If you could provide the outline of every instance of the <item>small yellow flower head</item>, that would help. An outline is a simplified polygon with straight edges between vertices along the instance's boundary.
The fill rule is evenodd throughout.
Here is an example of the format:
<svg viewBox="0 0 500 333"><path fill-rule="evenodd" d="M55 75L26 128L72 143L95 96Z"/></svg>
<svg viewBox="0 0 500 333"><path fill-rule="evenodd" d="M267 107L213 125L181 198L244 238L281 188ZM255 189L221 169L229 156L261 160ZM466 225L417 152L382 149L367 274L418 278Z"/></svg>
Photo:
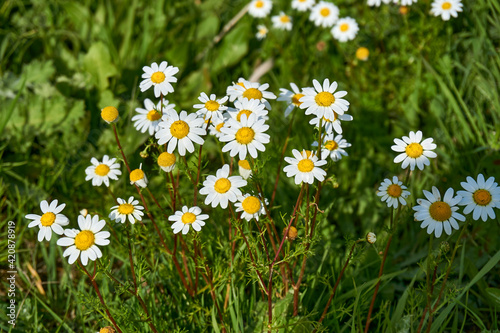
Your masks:
<svg viewBox="0 0 500 333"><path fill-rule="evenodd" d="M108 327L105 327L101 329L100 330L98 333L115 333L115 330L110 326L106 326Z"/></svg>
<svg viewBox="0 0 500 333"><path fill-rule="evenodd" d="M108 123L108 124L111 123L117 122L119 118L119 114L117 109L116 108L112 106L110 106L103 108L101 111L101 115L102 119Z"/></svg>
<svg viewBox="0 0 500 333"><path fill-rule="evenodd" d="M374 244L376 241L376 237L375 233L371 232L369 232L366 237L367 242L370 244Z"/></svg>
<svg viewBox="0 0 500 333"><path fill-rule="evenodd" d="M369 50L365 47L361 47L357 49L356 54L356 58L362 61L364 61L368 60L369 54Z"/></svg>
<svg viewBox="0 0 500 333"><path fill-rule="evenodd" d="M401 15L405 15L407 14L409 10L407 6L401 6L399 9L399 11Z"/></svg>
<svg viewBox="0 0 500 333"><path fill-rule="evenodd" d="M173 154L166 152L164 152L159 155L157 162L158 164L162 169L163 171L168 172L172 171L175 167L176 163L176 156Z"/></svg>
<svg viewBox="0 0 500 333"><path fill-rule="evenodd" d="M286 238L291 241L295 240L296 239L298 235L298 231L297 230L294 226L290 226L289 231L288 229L288 234ZM286 232L286 229L283 231Z"/></svg>
<svg viewBox="0 0 500 333"><path fill-rule="evenodd" d="M147 185L148 181L146 176L142 169L142 164L141 164L139 169L132 170L129 177L130 177L130 183L138 186L143 188L147 187Z"/></svg>
<svg viewBox="0 0 500 333"><path fill-rule="evenodd" d="M252 171L249 162L246 160L239 160L238 162L239 172L242 177L246 180L247 179L252 175Z"/></svg>

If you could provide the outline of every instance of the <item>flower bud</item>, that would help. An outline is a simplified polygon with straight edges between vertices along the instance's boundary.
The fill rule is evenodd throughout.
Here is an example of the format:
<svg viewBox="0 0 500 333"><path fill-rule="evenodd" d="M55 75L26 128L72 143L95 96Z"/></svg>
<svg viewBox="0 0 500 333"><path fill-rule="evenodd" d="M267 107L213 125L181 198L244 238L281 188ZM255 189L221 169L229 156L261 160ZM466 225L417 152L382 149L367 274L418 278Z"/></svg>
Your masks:
<svg viewBox="0 0 500 333"><path fill-rule="evenodd" d="M369 244L374 244L376 241L376 234L372 232L370 232L366 235L366 239Z"/></svg>
<svg viewBox="0 0 500 333"><path fill-rule="evenodd" d="M118 111L115 107L111 106L110 106L103 108L101 111L101 115L102 119L108 123L113 123L117 121L118 121L119 115Z"/></svg>

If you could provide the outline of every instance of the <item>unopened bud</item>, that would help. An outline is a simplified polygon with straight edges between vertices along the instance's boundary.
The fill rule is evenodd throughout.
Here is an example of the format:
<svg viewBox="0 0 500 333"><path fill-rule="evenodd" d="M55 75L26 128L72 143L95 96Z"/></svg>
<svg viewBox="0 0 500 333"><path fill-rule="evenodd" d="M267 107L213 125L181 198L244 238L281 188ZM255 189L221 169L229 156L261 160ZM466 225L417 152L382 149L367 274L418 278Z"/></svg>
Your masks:
<svg viewBox="0 0 500 333"><path fill-rule="evenodd" d="M374 244L376 241L376 234L372 232L370 232L366 235L366 239L369 244Z"/></svg>
<svg viewBox="0 0 500 333"><path fill-rule="evenodd" d="M88 213L88 210L84 208L85 209L80 210L80 214L84 217L86 217Z"/></svg>
<svg viewBox="0 0 500 333"><path fill-rule="evenodd" d="M288 234L286 238L292 241L296 239L298 235L298 232L296 228L292 226L291 225L288 231ZM285 234L286 230L286 228L284 231Z"/></svg>
<svg viewBox="0 0 500 333"><path fill-rule="evenodd" d="M450 246L448 242L444 241L440 243L440 250L442 254L446 254L450 250Z"/></svg>

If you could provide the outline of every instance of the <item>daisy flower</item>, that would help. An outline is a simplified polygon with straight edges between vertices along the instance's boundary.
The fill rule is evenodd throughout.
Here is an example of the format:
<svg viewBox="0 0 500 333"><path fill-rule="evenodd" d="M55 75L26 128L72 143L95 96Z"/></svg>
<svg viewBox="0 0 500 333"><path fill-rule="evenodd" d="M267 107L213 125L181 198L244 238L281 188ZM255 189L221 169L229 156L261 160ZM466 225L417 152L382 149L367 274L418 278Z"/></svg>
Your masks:
<svg viewBox="0 0 500 333"><path fill-rule="evenodd" d="M406 190L407 188L406 186L402 185L397 176L393 176L392 181L389 179L385 179L380 185L378 189L377 196L383 197L380 200L387 202L387 206L397 208L398 206L398 201L403 206L407 204L405 199L410 195L410 192Z"/></svg>
<svg viewBox="0 0 500 333"><path fill-rule="evenodd" d="M66 204L62 204L58 206L58 200L53 200L49 206L48 201L44 200L40 202L40 207L43 214L42 216L35 214L29 214L25 216L25 218L33 221L28 225L28 229L39 225L38 240L40 243L45 239L48 241L50 241L52 235L52 231L61 236L64 232L64 229L62 227L69 224L69 219L64 215L59 213L65 208Z"/></svg>
<svg viewBox="0 0 500 333"><path fill-rule="evenodd" d="M100 220L96 214L93 218L90 214L85 217L78 215L78 222L80 229L66 229L64 233L65 237L61 238L57 241L57 245L62 246L70 246L63 252L63 257L69 256L68 263L72 264L80 257L82 264L86 266L89 259L93 261L102 257L102 253L97 245L102 246L106 246L111 242L107 239L111 236L108 231L101 231L106 224L104 220Z"/></svg>
<svg viewBox="0 0 500 333"><path fill-rule="evenodd" d="M166 152L162 152L158 157L157 162L161 169L166 172L170 172L175 168L176 162L176 156L173 154Z"/></svg>
<svg viewBox="0 0 500 333"><path fill-rule="evenodd" d="M257 82L252 82L245 80L237 84L232 86L233 89L227 91L231 101L233 101L237 98L238 99L246 98L250 100L258 100L265 105L267 109L271 110L271 105L269 104L268 99L276 99L276 96L273 92L266 91L270 85L266 83L261 85Z"/></svg>
<svg viewBox="0 0 500 333"><path fill-rule="evenodd" d="M248 161L248 160L244 159L246 160L239 160L238 163L239 173L242 177L242 178L246 180L247 179L252 175L252 170Z"/></svg>
<svg viewBox="0 0 500 333"><path fill-rule="evenodd" d="M236 108L231 108L228 113L234 119L240 123L242 115L246 115L248 118L251 114L255 114L257 119L263 119L267 120L268 111L265 109L265 105L258 100L252 99L243 98L234 102Z"/></svg>
<svg viewBox="0 0 500 333"><path fill-rule="evenodd" d="M261 24L257 26L257 30L256 37L258 40L262 40L263 39L267 36L268 30L266 26Z"/></svg>
<svg viewBox="0 0 500 333"><path fill-rule="evenodd" d="M299 11L306 11L310 9L314 6L315 2L315 0L293 0L291 4L291 7Z"/></svg>
<svg viewBox="0 0 500 333"><path fill-rule="evenodd" d="M162 94L164 96L171 92L175 91L174 90L170 82L177 82L177 78L173 77L180 70L176 67L168 66L168 62L164 61L158 66L156 62L152 63L151 67L145 65L143 68L144 73L142 75L143 80L140 84L141 93L147 90L154 85L154 91L155 97L159 98Z"/></svg>
<svg viewBox="0 0 500 333"><path fill-rule="evenodd" d="M330 133L325 136L324 141L321 148L321 157L324 161L328 156L335 162L341 159L343 155L348 156L347 152L343 149L346 148L351 147L351 144L346 141L346 140L342 138L342 135L338 135L334 137L333 133ZM318 146L318 142L314 142L311 146Z"/></svg>
<svg viewBox="0 0 500 333"><path fill-rule="evenodd" d="M145 109L141 108L136 108L135 110L138 114L132 117L131 121L134 121L134 127L139 131L143 133L149 130L149 134L152 135L159 129L158 125L160 122L163 115L164 114L175 108L175 104L169 104L168 100L163 101L163 109L161 100L156 106L150 99L145 99L144 104Z"/></svg>
<svg viewBox="0 0 500 333"><path fill-rule="evenodd" d="M237 86L245 87L245 83L246 81L244 78L240 77L236 83L232 81L232 85L228 86L226 90L226 94L229 98L230 103L231 102L235 101L235 99L239 96L235 92Z"/></svg>
<svg viewBox="0 0 500 333"><path fill-rule="evenodd" d="M281 11L279 15L273 16L271 19L273 23L273 27L278 29L290 31L292 28L292 21L291 17L287 15L282 11Z"/></svg>
<svg viewBox="0 0 500 333"><path fill-rule="evenodd" d="M238 197L238 202L235 202L236 212L242 212L241 217L249 221L254 218L258 221L261 214L266 214L265 208L260 199L256 196L250 194L246 194L243 196Z"/></svg>
<svg viewBox="0 0 500 333"><path fill-rule="evenodd" d="M430 162L428 158L434 158L438 155L432 151L437 147L432 138L428 138L422 141L422 132L420 131L414 132L410 130L409 137L403 135L402 139L394 139L395 145L390 148L395 152L403 152L394 158L394 163L398 163L402 162L402 168L405 169L410 165L410 170L414 170L416 165L422 171L425 165L430 165Z"/></svg>
<svg viewBox="0 0 500 333"><path fill-rule="evenodd" d="M186 111L181 111L179 116L175 110L173 110L167 119L159 123L160 129L155 135L158 140L158 144L162 145L168 142L167 151L172 154L177 146L180 156L186 156L186 150L191 153L194 151L193 141L201 145L205 142L199 135L206 135L206 130L202 127L204 123L204 118L198 118L195 113L188 114Z"/></svg>
<svg viewBox="0 0 500 333"><path fill-rule="evenodd" d="M196 104L193 106L195 109L199 109L196 113L203 115L202 119L210 119L214 120L216 118L223 119L222 113L227 110L227 106L222 105L227 102L228 98L227 95L220 99L217 99L215 94L211 94L209 98L206 93L202 92L198 98L203 104Z"/></svg>
<svg viewBox="0 0 500 333"><path fill-rule="evenodd" d="M364 61L368 60L369 55L369 51L368 48L364 47L359 47L356 51L356 58L362 61Z"/></svg>
<svg viewBox="0 0 500 333"><path fill-rule="evenodd" d="M222 120L217 118L210 122L209 129L211 135L213 135L217 138L220 139L220 137L224 135L221 131L221 130L225 125L227 121L227 117L223 117L225 118Z"/></svg>
<svg viewBox="0 0 500 333"><path fill-rule="evenodd" d="M109 106L104 108L101 110L101 118L106 122L109 124L109 123L113 123L117 122L119 118L119 114L118 110L114 107L113 106Z"/></svg>
<svg viewBox="0 0 500 333"><path fill-rule="evenodd" d="M458 15L458 12L462 12L463 5L461 0L434 0L431 5L431 13L435 16L441 16L442 20L448 21L452 15L455 19Z"/></svg>
<svg viewBox="0 0 500 333"><path fill-rule="evenodd" d="M249 7L248 11L251 16L258 18L262 18L267 16L271 12L272 6L272 1L270 0L252 0L250 4L249 3Z"/></svg>
<svg viewBox="0 0 500 333"><path fill-rule="evenodd" d="M485 181L484 175L480 174L477 177L477 181L471 177L467 177L467 182L461 182L461 185L466 191L457 191L458 195L462 196L462 199L459 205L465 205L463 213L466 214L473 212L473 219L477 221L480 217L485 222L489 216L491 219L495 219L496 216L493 208L500 209L500 188L496 182L494 177L490 177Z"/></svg>
<svg viewBox="0 0 500 333"><path fill-rule="evenodd" d="M334 121L335 119L335 114L342 115L349 109L349 102L342 98L348 93L345 91L339 91L335 92L338 86L337 82L330 83L329 79L325 79L322 86L317 80L313 80L314 89L303 89L305 95L299 101L303 103L300 106L301 109L306 109L305 114L314 114L318 117L324 117L329 120Z"/></svg>
<svg viewBox="0 0 500 333"><path fill-rule="evenodd" d="M417 2L419 0L394 0L395 5L396 4L400 4L402 6L411 6L412 4Z"/></svg>
<svg viewBox="0 0 500 333"><path fill-rule="evenodd" d="M380 6L382 2L386 4L390 3L392 1L390 0L368 0L367 2L368 6L374 6L378 7Z"/></svg>
<svg viewBox="0 0 500 333"><path fill-rule="evenodd" d="M148 181L148 180L145 174L142 169L142 164L141 162L139 169L136 169L131 171L129 177L131 186L132 185L136 185L143 188L147 187Z"/></svg>
<svg viewBox="0 0 500 333"><path fill-rule="evenodd" d="M135 200L133 196L129 197L128 202L123 199L117 197L118 205L111 207L111 212L109 216L110 220L114 220L117 222L125 223L128 217L130 223L134 224L136 220L141 221L144 214L142 211L144 207L140 205L138 200Z"/></svg>
<svg viewBox="0 0 500 333"><path fill-rule="evenodd" d="M321 1L311 9L311 13L309 19L311 21L313 21L316 26L320 26L326 28L332 27L338 19L339 11L338 7L332 3L323 1Z"/></svg>
<svg viewBox="0 0 500 333"><path fill-rule="evenodd" d="M119 175L123 173L119 170L120 164L115 162L116 158L109 159L108 155L103 155L103 161L99 162L95 157L91 158L91 166L87 167L85 171L87 175L85 181L92 180L92 186L101 186L103 182L109 188L109 179L117 180Z"/></svg>
<svg viewBox="0 0 500 333"><path fill-rule="evenodd" d="M336 132L341 135L343 131L341 125L341 121L352 121L353 119L352 115L347 114L339 115L335 113L334 114L334 119L333 121L325 118L324 116L322 117L316 117L310 120L309 124L316 126L314 127L319 127L320 121L321 119L321 123L324 128L325 128L325 132L329 134L330 133Z"/></svg>
<svg viewBox="0 0 500 333"><path fill-rule="evenodd" d="M261 151L265 151L265 147L264 144L270 143L270 135L263 133L269 129L269 125L266 125L264 119L257 119L256 115L251 113L249 117L244 114L239 122L233 119L228 119L228 126L222 127L220 131L224 134L218 139L222 142L229 142L222 148L222 152L230 152L230 156L233 157L239 154L239 159L242 160L246 158L248 152L253 158L257 158L257 150Z"/></svg>
<svg viewBox="0 0 500 333"><path fill-rule="evenodd" d="M299 89L295 83L290 83L290 87L292 88L292 91L289 90L284 88L280 88L281 93L277 99L277 101L285 101L289 104L286 109L285 112L285 117L289 117L288 116L292 111L295 107L299 107L303 103L299 101L304 95L300 89Z"/></svg>
<svg viewBox="0 0 500 333"><path fill-rule="evenodd" d="M292 153L294 157L285 157L285 161L290 164L284 167L283 171L286 172L287 177L294 177L295 184L299 185L302 182L312 184L315 178L319 180L319 181L323 181L326 175L326 171L320 168L319 167L328 163L324 160L318 160L318 157L316 155L309 151L304 150L301 152L293 148Z"/></svg>
<svg viewBox="0 0 500 333"><path fill-rule="evenodd" d="M412 207L416 211L414 215L416 221L423 221L420 226L422 228L427 228L427 233L429 234L434 233L438 239L441 235L444 228L446 234L451 235L452 229L458 230L459 226L456 220L465 221L465 217L462 215L456 212L460 207L455 206L461 201L462 197L459 195L453 197L454 190L450 188L446 191L443 199L442 199L439 191L434 185L432 188L432 193L425 190L423 192L425 196L428 200L422 199L417 199L418 206Z"/></svg>
<svg viewBox="0 0 500 333"><path fill-rule="evenodd" d="M207 177L203 184L204 187L200 189L199 193L207 196L205 200L205 205L211 204L214 209L219 203L222 209L227 209L228 201L233 202L237 201L237 197L242 195L241 191L239 188L247 185L247 181L240 176L233 176L229 177L229 165L225 164L221 169L217 170L216 176L210 175Z"/></svg>
<svg viewBox="0 0 500 333"><path fill-rule="evenodd" d="M189 210L187 206L183 206L181 210L176 212L172 215L168 217L168 220L174 222L171 226L174 234L179 233L182 229L182 234L187 234L191 226L196 231L200 231L201 227L205 225L205 220L209 218L209 215L205 214L201 214L202 210L196 206L189 208Z"/></svg>
<svg viewBox="0 0 500 333"><path fill-rule="evenodd" d="M334 38L341 42L345 42L354 39L359 29L357 22L353 18L349 17L345 17L338 20L334 27L330 30Z"/></svg>

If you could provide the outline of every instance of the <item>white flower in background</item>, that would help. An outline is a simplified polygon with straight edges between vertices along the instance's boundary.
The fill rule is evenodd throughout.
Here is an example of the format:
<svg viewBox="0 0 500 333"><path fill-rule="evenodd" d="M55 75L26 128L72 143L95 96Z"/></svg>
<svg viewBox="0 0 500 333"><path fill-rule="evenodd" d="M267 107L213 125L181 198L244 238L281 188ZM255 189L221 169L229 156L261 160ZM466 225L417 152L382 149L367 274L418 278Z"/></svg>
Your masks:
<svg viewBox="0 0 500 333"><path fill-rule="evenodd" d="M406 190L407 188L398 178L397 176L393 176L392 180L388 179L384 179L379 188L378 189L377 196L381 196L381 201L386 202L388 207L392 207L397 208L399 203L404 206L407 204L405 199L410 195L410 192Z"/></svg>
<svg viewBox="0 0 500 333"><path fill-rule="evenodd" d="M271 12L272 6L272 1L270 0L252 0L249 5L248 13L252 16L258 18L262 18L267 16Z"/></svg>
<svg viewBox="0 0 500 333"><path fill-rule="evenodd" d="M290 31L292 28L292 21L291 17L287 15L282 11L281 10L280 14L272 17L273 27L278 29Z"/></svg>
<svg viewBox="0 0 500 333"><path fill-rule="evenodd" d="M132 117L131 119L134 123L134 127L139 131L143 133L149 130L149 134L152 135L159 129L158 124L160 123L162 116L170 110L175 109L175 104L169 104L168 100L163 100L163 109L162 107L162 103L161 101L155 106L153 102L149 99L145 99L144 104L145 109L141 108L136 108L135 110L138 114Z"/></svg>
<svg viewBox="0 0 500 333"><path fill-rule="evenodd" d="M289 117L287 116L292 112L295 107L299 107L303 103L299 101L304 95L300 89L299 89L295 83L290 83L290 85L292 89L292 91L289 90L284 88L280 88L281 93L277 99L277 101L285 101L289 104L288 105L285 111L285 117Z"/></svg>
<svg viewBox="0 0 500 333"><path fill-rule="evenodd" d="M342 138L342 135L338 135L334 137L334 133L329 133L324 137L324 141L321 147L321 157L324 161L328 156L335 162L339 160L344 156L348 156L347 152L343 149L346 148L351 147L351 144L346 141L346 140ZM318 146L318 142L314 142L311 146Z"/></svg>
<svg viewBox="0 0 500 333"><path fill-rule="evenodd" d="M69 224L69 220L64 214L60 214L66 205L64 203L58 206L58 200L53 200L49 205L47 201L43 200L40 204L42 215L33 214L29 214L25 216L25 218L33 221L27 226L30 228L38 226L39 228L38 237L38 241L41 242L45 239L48 241L50 241L52 235L52 231L59 235L63 235L64 231L63 227Z"/></svg>
<svg viewBox="0 0 500 333"><path fill-rule="evenodd" d="M256 37L258 40L262 40L263 39L267 36L268 30L266 26L261 24L257 26L257 30Z"/></svg>
<svg viewBox="0 0 500 333"><path fill-rule="evenodd" d="M201 145L205 142L199 135L206 135L206 131L204 127L204 119L199 117L194 113L188 114L184 110L180 112L180 116L175 110L170 112L167 120L160 123L160 130L154 135L158 140L158 144L162 145L168 142L167 150L169 153L173 153L177 146L180 156L185 156L187 151L191 153L194 152L194 147L193 142Z"/></svg>
<svg viewBox="0 0 500 333"><path fill-rule="evenodd" d="M201 214L202 210L196 206L189 208L187 206L183 206L181 210L174 213L174 215L169 216L167 220L174 222L171 226L175 235L181 231L182 231L182 234L187 234L190 229L190 225L195 231L200 231L201 227L205 225L205 220L209 218L209 215L205 214Z"/></svg>
<svg viewBox="0 0 500 333"><path fill-rule="evenodd" d="M216 118L223 119L223 112L229 107L222 105L227 102L228 98L227 95L220 99L217 99L215 94L211 94L209 98L206 93L202 92L198 98L203 104L195 104L193 107L196 109L200 109L196 112L201 115L203 119L210 119L214 120Z"/></svg>
<svg viewBox="0 0 500 333"><path fill-rule="evenodd" d="M285 161L290 165L285 166L283 170L286 173L287 177L294 177L295 184L299 185L303 182L311 184L313 183L315 178L319 180L319 181L323 181L326 175L326 171L325 171L319 167L328 163L324 160L318 160L318 158L315 154L310 151L303 150L302 153L293 148L292 153L294 157L285 157Z"/></svg>
<svg viewBox="0 0 500 333"><path fill-rule="evenodd" d="M382 2L386 4L388 4L392 1L390 0L368 0L367 2L368 6L374 6L378 7L381 5L381 1Z"/></svg>
<svg viewBox="0 0 500 333"><path fill-rule="evenodd" d="M500 188L496 182L494 177L489 177L486 181L482 174L478 174L477 181L468 175L466 182L461 182L461 185L466 191L457 191L458 195L462 196L462 199L458 205L465 205L463 213L468 214L473 213L473 219L477 221L480 217L485 222L488 218L495 219L496 216L493 208L500 209Z"/></svg>
<svg viewBox="0 0 500 333"><path fill-rule="evenodd" d="M255 114L257 119L262 119L267 120L268 110L265 109L265 105L258 101L260 100L243 98L235 101L235 108L230 108L228 114L234 119L240 123L242 115L246 115L247 119L251 114Z"/></svg>
<svg viewBox="0 0 500 333"><path fill-rule="evenodd" d="M241 191L239 188L247 185L247 181L240 176L229 176L229 165L225 164L221 169L217 170L216 176L210 175L207 177L203 184L204 187L200 189L199 193L207 196L205 200L205 205L211 204L213 208L220 204L221 208L225 209L228 205L228 202L235 202L238 197L242 195Z"/></svg>
<svg viewBox="0 0 500 333"><path fill-rule="evenodd" d="M403 135L402 139L394 139L394 143L397 144L391 147L392 151L401 152L394 160L394 163L398 163L402 162L402 168L405 169L410 165L410 170L414 170L416 165L422 171L425 165L430 165L429 158L434 158L438 155L432 151L437 147L432 138L428 138L422 141L422 132L420 131L414 132L410 130L409 137Z"/></svg>
<svg viewBox="0 0 500 333"><path fill-rule="evenodd" d="M265 124L265 119L258 119L255 114L252 114L248 117L244 114L239 122L233 119L229 119L226 126L222 127L220 131L224 134L218 139L222 142L229 142L222 148L222 152L230 152L231 157L238 155L240 160L245 159L248 152L253 158L257 158L257 150L261 151L265 151L265 147L264 144L270 143L270 135L263 133L269 129L269 125Z"/></svg>
<svg viewBox="0 0 500 333"><path fill-rule="evenodd" d="M147 90L154 85L154 91L155 97L159 98L162 94L164 96L169 93L174 91L171 82L177 82L177 78L173 76L178 73L179 69L176 67L168 66L168 62L164 61L158 66L156 62L152 63L151 67L145 65L143 68L144 73L142 75L143 80L140 84L141 93Z"/></svg>
<svg viewBox="0 0 500 333"><path fill-rule="evenodd" d="M432 188L432 193L425 190L423 192L425 196L428 200L422 199L417 200L418 205L412 208L416 211L414 215L416 221L423 221L420 226L422 228L427 228L427 233L430 234L434 233L437 238L439 238L444 230L446 234L451 235L452 229L458 230L459 226L456 220L465 221L465 217L462 215L456 212L460 207L455 206L461 201L462 197L459 195L453 197L454 190L450 188L446 191L443 199L442 199L439 191L434 185Z"/></svg>
<svg viewBox="0 0 500 333"><path fill-rule="evenodd" d="M463 5L461 0L434 0L431 5L431 13L435 16L441 16L442 20L448 21L451 16L458 17L458 12L462 12Z"/></svg>
<svg viewBox="0 0 500 333"><path fill-rule="evenodd" d="M332 27L338 19L339 11L338 7L332 3L323 1L321 1L313 7L310 14L309 20L313 21L316 26L320 26L326 28Z"/></svg>
<svg viewBox="0 0 500 333"><path fill-rule="evenodd" d="M238 197L238 202L235 202L236 212L242 212L241 217L248 221L254 218L258 221L261 214L266 214L265 208L260 199L256 196L250 194L246 194L243 196Z"/></svg>
<svg viewBox="0 0 500 333"><path fill-rule="evenodd" d="M136 220L141 221L144 214L142 211L144 207L140 205L138 200L135 200L133 196L129 196L128 203L125 199L117 198L118 205L111 207L111 213L109 214L109 218L117 222L125 223L128 217L130 223L134 224Z"/></svg>
<svg viewBox="0 0 500 333"><path fill-rule="evenodd" d="M310 120L309 124L316 126L314 127L319 127L321 121L321 124L324 128L327 134L335 132L339 134L342 134L343 130L342 129L341 122L344 121L352 121L353 119L352 115L347 114L339 115L336 113L334 113L334 119L333 121L325 118L324 116L322 117L316 117Z"/></svg>
<svg viewBox="0 0 500 333"><path fill-rule="evenodd" d="M402 6L410 6L414 3L417 3L418 0L394 0L393 2L396 4L398 4Z"/></svg>
<svg viewBox="0 0 500 333"><path fill-rule="evenodd" d="M300 106L301 109L306 109L305 113L306 115L313 114L319 117L324 117L329 120L333 121L336 120L335 114L342 115L349 109L349 102L342 98L348 93L345 91L339 91L335 92L338 86L336 81L330 84L329 79L325 79L322 86L317 80L313 80L314 89L304 89L303 91L305 95L299 101L303 103Z"/></svg>
<svg viewBox="0 0 500 333"><path fill-rule="evenodd" d="M244 78L240 77L236 83L234 82L229 86L228 86L226 90L226 94L229 98L230 103L231 102L235 101L235 99L239 96L235 92L237 86L245 87L244 83L247 81Z"/></svg>
<svg viewBox="0 0 500 333"><path fill-rule="evenodd" d="M220 139L221 136L224 135L221 131L221 130L225 125L227 121L228 117L224 116L224 117L222 120L217 118L210 122L209 129L211 135L213 135L217 138Z"/></svg>
<svg viewBox="0 0 500 333"><path fill-rule="evenodd" d="M291 7L299 11L306 11L312 9L315 3L315 0L293 0L291 4Z"/></svg>
<svg viewBox="0 0 500 333"><path fill-rule="evenodd" d="M228 89L227 92L231 102L237 99L241 99L246 98L249 100L258 100L265 105L267 109L271 110L271 106L268 101L270 99L277 99L274 93L267 91L270 85L266 83L261 85L257 82L252 82L245 80L232 86L232 89Z"/></svg>
<svg viewBox="0 0 500 333"><path fill-rule="evenodd" d="M357 23L354 19L349 17L340 18L335 25L331 30L331 32L334 38L341 42L345 42L354 39L359 31L359 27Z"/></svg>
<svg viewBox="0 0 500 333"><path fill-rule="evenodd" d="M109 179L117 180L119 175L123 174L120 170L120 164L115 162L116 158L109 159L108 155L103 155L103 161L99 162L96 158L92 157L91 160L92 166L87 167L85 171L87 175L85 181L92 180L92 186L101 186L103 182L109 188Z"/></svg>

